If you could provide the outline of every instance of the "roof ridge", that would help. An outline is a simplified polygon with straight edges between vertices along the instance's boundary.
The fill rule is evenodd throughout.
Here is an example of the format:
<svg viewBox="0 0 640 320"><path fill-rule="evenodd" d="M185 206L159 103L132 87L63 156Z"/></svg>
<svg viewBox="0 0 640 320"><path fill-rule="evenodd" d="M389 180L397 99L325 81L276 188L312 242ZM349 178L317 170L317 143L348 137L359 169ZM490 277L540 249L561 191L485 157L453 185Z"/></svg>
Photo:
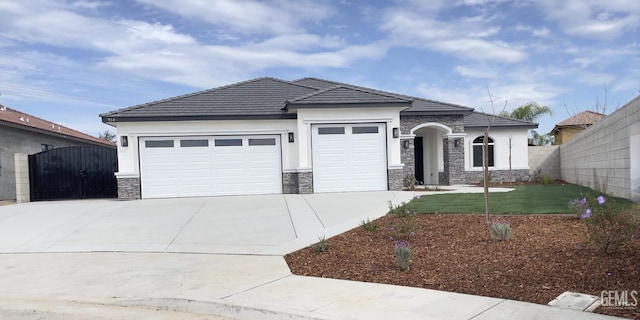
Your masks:
<svg viewBox="0 0 640 320"><path fill-rule="evenodd" d="M419 100L436 103L442 104L455 107L463 108L471 110L474 110L474 108L460 105L446 102L418 97L404 94L394 93L389 91L372 88L368 88L366 87L329 80L313 77L306 77L299 79L293 81L312 80L322 81L355 88L361 88L367 90L373 90L377 91L399 98L413 100Z"/></svg>
<svg viewBox="0 0 640 320"><path fill-rule="evenodd" d="M119 109L105 113L100 114L99 117L107 117L114 114L122 112L127 111L133 110L152 105L176 100L195 96L213 92L233 87L263 80L272 80L278 82L302 87L312 89L319 89L314 87L295 83L273 77L262 76L264 77L260 77L248 80L238 82L213 88L198 91L167 98L145 103Z"/></svg>

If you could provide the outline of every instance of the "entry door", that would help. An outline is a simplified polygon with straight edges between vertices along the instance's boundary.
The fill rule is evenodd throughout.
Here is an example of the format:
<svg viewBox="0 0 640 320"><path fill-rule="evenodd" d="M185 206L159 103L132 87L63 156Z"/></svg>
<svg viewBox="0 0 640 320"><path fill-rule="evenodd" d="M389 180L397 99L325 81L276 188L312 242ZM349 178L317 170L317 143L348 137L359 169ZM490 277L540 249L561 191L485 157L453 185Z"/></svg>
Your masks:
<svg viewBox="0 0 640 320"><path fill-rule="evenodd" d="M313 125L312 130L313 187L315 193L326 192L361 191L387 190L386 155L386 124L372 123L355 124Z"/></svg>

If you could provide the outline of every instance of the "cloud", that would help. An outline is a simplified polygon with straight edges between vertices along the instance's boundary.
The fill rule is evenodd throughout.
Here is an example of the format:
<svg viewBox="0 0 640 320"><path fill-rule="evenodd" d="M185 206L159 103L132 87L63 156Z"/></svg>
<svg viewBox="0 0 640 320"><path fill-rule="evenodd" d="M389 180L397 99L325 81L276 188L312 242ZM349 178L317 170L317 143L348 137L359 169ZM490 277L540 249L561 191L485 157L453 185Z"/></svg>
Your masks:
<svg viewBox="0 0 640 320"><path fill-rule="evenodd" d="M499 25L488 24L496 17L483 15L463 17L457 20L449 21L439 20L435 17L420 14L419 10L409 7L394 7L386 10L384 21L381 26L382 30L388 33L393 42L397 45L421 48L452 55L465 60L483 61L518 62L524 60L527 56L525 51L504 41L490 38L498 35L501 29Z"/></svg>
<svg viewBox="0 0 640 320"><path fill-rule="evenodd" d="M523 26L525 25L518 24L515 28L516 31L523 31L531 33L533 36L540 37L544 37L549 35L550 34L550 30L548 28L544 27L539 28L535 28L528 26Z"/></svg>
<svg viewBox="0 0 640 320"><path fill-rule="evenodd" d="M546 0L534 1L543 11L549 19L557 23L566 34L587 38L591 38L609 40L615 39L623 35L626 30L637 30L640 26L640 7L635 1L615 0L606 1L590 0L570 0L566 1Z"/></svg>
<svg viewBox="0 0 640 320"><path fill-rule="evenodd" d="M213 0L209 1L189 0L165 0L161 1L151 0L136 0L145 5L166 11L191 19L196 19L214 26L221 26L243 34L275 34L298 33L302 28L300 22L310 20L321 20L327 17L331 12L330 7L324 6L319 3L305 0L297 2L293 5L287 1L273 1L267 2L244 0Z"/></svg>

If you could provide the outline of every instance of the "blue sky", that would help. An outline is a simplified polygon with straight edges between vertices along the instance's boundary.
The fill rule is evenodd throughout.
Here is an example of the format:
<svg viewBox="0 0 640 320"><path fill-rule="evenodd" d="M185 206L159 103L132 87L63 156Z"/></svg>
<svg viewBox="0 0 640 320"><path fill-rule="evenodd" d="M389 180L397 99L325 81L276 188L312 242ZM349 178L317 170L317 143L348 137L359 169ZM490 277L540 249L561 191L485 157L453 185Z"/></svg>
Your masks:
<svg viewBox="0 0 640 320"><path fill-rule="evenodd" d="M95 135L112 128L101 123L98 113L263 76L292 80L309 76L344 82L469 106L485 112L498 112L505 108L510 110L529 101L535 101L553 108L554 116L540 119L539 132L549 132L554 124L583 110L604 111L608 114L640 93L640 3L636 0L424 0L391 1L267 0L134 0L126 1L0 0L0 104Z"/></svg>

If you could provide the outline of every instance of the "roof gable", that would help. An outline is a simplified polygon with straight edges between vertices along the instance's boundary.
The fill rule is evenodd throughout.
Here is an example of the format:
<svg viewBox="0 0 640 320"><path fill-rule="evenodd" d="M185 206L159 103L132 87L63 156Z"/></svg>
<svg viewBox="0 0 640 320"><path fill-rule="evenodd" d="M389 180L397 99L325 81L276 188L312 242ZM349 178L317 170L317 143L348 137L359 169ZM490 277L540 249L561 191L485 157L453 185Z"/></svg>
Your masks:
<svg viewBox="0 0 640 320"><path fill-rule="evenodd" d="M465 128L485 128L491 125L491 127L500 127L504 128L509 127L515 127L531 129L538 128L538 124L536 123L513 118L503 117L495 115L478 112L474 112L464 117L464 124Z"/></svg>
<svg viewBox="0 0 640 320"><path fill-rule="evenodd" d="M346 86L339 85L337 86L327 88L299 97L287 101L287 107L315 105L325 105L334 104L339 105L350 104L379 104L400 103L407 104L411 102L410 100L401 98L394 96Z"/></svg>
<svg viewBox="0 0 640 320"><path fill-rule="evenodd" d="M473 108L463 106L444 102L416 97L394 93L348 84L327 80L310 77L307 77L293 81L297 83L322 89L325 89L337 86L343 86L351 88L357 88L369 91L369 92L390 95L401 99L405 99L413 101L412 106L400 112L403 114L410 115L454 114L467 114L473 111Z"/></svg>
<svg viewBox="0 0 640 320"><path fill-rule="evenodd" d="M89 143L105 145L106 146L115 147L114 143L107 141L101 139L78 131L40 118L17 110L0 105L0 124L7 124L19 128L30 130L36 130L43 133L56 136L61 136L64 138L71 138L77 140L81 140Z"/></svg>

